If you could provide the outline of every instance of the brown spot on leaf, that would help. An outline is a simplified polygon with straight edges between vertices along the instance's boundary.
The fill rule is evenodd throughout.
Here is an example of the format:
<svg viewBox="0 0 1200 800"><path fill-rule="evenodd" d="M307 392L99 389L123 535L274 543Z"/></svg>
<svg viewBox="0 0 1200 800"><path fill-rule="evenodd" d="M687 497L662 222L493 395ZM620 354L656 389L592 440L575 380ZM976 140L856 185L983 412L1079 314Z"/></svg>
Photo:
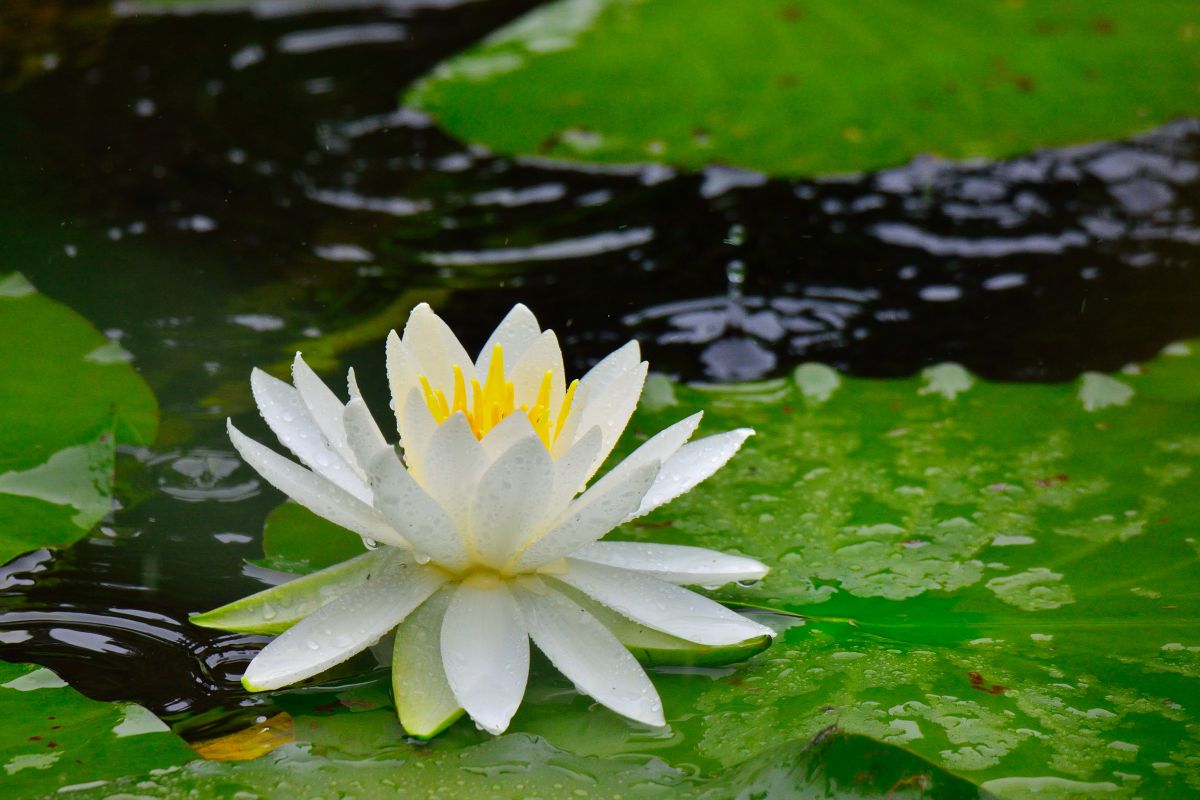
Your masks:
<svg viewBox="0 0 1200 800"><path fill-rule="evenodd" d="M1033 78L1027 75L1017 75L1014 81L1018 89L1023 92L1030 92L1034 90L1035 86Z"/></svg>
<svg viewBox="0 0 1200 800"><path fill-rule="evenodd" d="M791 22L797 21L803 17L803 10L796 4L786 4L779 11L780 18L786 21Z"/></svg>
<svg viewBox="0 0 1200 800"><path fill-rule="evenodd" d="M972 671L967 673L972 689L996 695L1005 693L1009 688L999 684L989 684L981 674L977 672Z"/></svg>
<svg viewBox="0 0 1200 800"><path fill-rule="evenodd" d="M1093 30L1097 33L1103 35L1110 35L1116 33L1116 23L1112 19L1104 17L1097 17L1092 24Z"/></svg>
<svg viewBox="0 0 1200 800"><path fill-rule="evenodd" d="M798 78L792 74L781 74L775 78L776 85L782 88L791 88L797 86L799 82Z"/></svg>
<svg viewBox="0 0 1200 800"><path fill-rule="evenodd" d="M257 758L284 744L294 741L293 719L285 712L281 712L262 722L240 731L211 739L195 742L190 745L199 755L208 760L223 761L244 761Z"/></svg>
<svg viewBox="0 0 1200 800"><path fill-rule="evenodd" d="M1036 485L1043 488L1047 488L1067 483L1070 479L1068 475L1064 473L1060 473L1056 475L1040 478L1035 481Z"/></svg>

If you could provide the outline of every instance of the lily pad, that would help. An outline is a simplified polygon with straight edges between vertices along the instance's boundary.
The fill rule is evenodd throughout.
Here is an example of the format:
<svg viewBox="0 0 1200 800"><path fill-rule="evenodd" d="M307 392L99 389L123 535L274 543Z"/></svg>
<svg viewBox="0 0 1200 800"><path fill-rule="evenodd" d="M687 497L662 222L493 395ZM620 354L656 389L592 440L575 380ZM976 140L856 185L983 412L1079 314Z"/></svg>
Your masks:
<svg viewBox="0 0 1200 800"><path fill-rule="evenodd" d="M110 780L154 769L168 769L195 759L195 754L167 729L167 725L143 707L130 703L106 703L90 700L69 687L50 669L0 661L0 713L5 721L4 735L0 736L0 777L6 798L31 798L106 785Z"/></svg>
<svg viewBox="0 0 1200 800"><path fill-rule="evenodd" d="M155 397L130 364L131 356L71 310L41 295L19 272L0 277L0 429L0 563L38 547L62 547L78 539L109 512L116 444L148 444L155 437L158 415Z"/></svg>
<svg viewBox="0 0 1200 800"><path fill-rule="evenodd" d="M451 134L500 152L602 162L662 161L686 167L723 164L786 175L859 171L899 164L922 152L956 159L1006 156L1041 147L1123 136L1200 110L1200 33L1195 4L1187 0L1141 3L1112 0L1023 3L994 0L841 3L837 0L757 0L735 3L696 3L685 0L560 0L537 8L436 69L409 91L404 102L430 112Z"/></svg>

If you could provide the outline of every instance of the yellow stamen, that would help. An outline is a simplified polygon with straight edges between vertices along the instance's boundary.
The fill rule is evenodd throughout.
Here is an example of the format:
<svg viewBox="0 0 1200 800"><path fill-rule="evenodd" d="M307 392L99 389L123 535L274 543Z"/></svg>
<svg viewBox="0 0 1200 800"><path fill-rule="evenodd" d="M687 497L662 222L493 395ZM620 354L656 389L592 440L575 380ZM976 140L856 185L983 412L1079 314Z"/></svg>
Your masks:
<svg viewBox="0 0 1200 800"><path fill-rule="evenodd" d="M566 392L556 424L554 434L553 441L557 441L558 436L560 435L571 410L574 396L580 381L577 379L572 381Z"/></svg>
<svg viewBox="0 0 1200 800"><path fill-rule="evenodd" d="M433 388L426 376L420 376L420 383L425 401L435 421L440 425L455 413L463 414L476 438L482 439L500 422L518 410L526 414L534 431L549 450L564 428L564 423L571 410L578 382L573 380L563 399L556 419L551 412L551 398L554 382L554 372L548 370L543 375L532 403L516 404L516 388L513 382L505 378L503 347L497 343L493 349L486 377L482 384L475 378L471 378L469 390L462 366L456 364L452 366L453 384L449 401L442 390Z"/></svg>

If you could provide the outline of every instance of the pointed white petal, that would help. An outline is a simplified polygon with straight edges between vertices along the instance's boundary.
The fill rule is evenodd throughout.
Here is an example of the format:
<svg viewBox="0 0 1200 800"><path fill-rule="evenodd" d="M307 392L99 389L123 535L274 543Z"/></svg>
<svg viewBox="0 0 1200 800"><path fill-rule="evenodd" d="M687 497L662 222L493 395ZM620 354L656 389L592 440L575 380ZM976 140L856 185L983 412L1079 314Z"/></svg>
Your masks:
<svg viewBox="0 0 1200 800"><path fill-rule="evenodd" d="M593 467L593 472L601 466L619 439L635 409L643 387L648 368L647 362L640 362L616 377L613 382L604 387L590 387L587 405L579 423L584 430L593 425L600 425L604 437L601 451Z"/></svg>
<svg viewBox="0 0 1200 800"><path fill-rule="evenodd" d="M261 415L282 444L290 450L306 465L360 500L369 503L371 496L368 488L352 467L329 445L298 392L294 387L256 368L252 371L251 382L252 392Z"/></svg>
<svg viewBox="0 0 1200 800"><path fill-rule="evenodd" d="M707 437L685 445L673 456L664 463L657 479L644 498L640 507L629 519L640 517L686 492L716 472L736 453L746 439L755 433L752 429L742 428Z"/></svg>
<svg viewBox="0 0 1200 800"><path fill-rule="evenodd" d="M395 331L391 331L386 340L386 364L389 387L392 397L392 405L397 421L397 430L403 440L405 436L405 416L408 409L407 400L411 392L419 387L419 365Z"/></svg>
<svg viewBox="0 0 1200 800"><path fill-rule="evenodd" d="M458 587L446 612L441 631L441 653L447 679L456 699L477 724L489 732L498 735L507 728L523 697L528 676L529 658L528 638L522 615L511 593L503 583L497 582L492 588L480 588L465 584Z"/></svg>
<svg viewBox="0 0 1200 800"><path fill-rule="evenodd" d="M414 476L419 479L423 476L424 456L431 437L438 426L422 397L421 390L414 389L409 392L404 401L404 413L400 444L403 450L405 462Z"/></svg>
<svg viewBox="0 0 1200 800"><path fill-rule="evenodd" d="M595 365L581 380L582 384L595 387L608 385L619 375L637 365L640 360L640 346L636 340L632 340L617 350L611 353Z"/></svg>
<svg viewBox="0 0 1200 800"><path fill-rule="evenodd" d="M487 433L481 441L488 458L493 461L518 442L536 434L526 414L522 413L513 413L504 419Z"/></svg>
<svg viewBox="0 0 1200 800"><path fill-rule="evenodd" d="M575 559L568 559L569 570L556 578L578 589L597 601L641 624L686 640L708 645L734 644L756 636L775 635L771 629L749 620L711 600L688 590L639 573Z"/></svg>
<svg viewBox="0 0 1200 800"><path fill-rule="evenodd" d="M475 365L477 374L486 376L495 344L500 344L503 349L506 364L515 364L531 343L539 337L541 329L535 316L525 305L517 303L505 317L491 335L481 350Z"/></svg>
<svg viewBox="0 0 1200 800"><path fill-rule="evenodd" d="M346 443L346 437L342 422L344 404L303 360L301 354L297 352L293 361L292 370L293 381L302 401L320 430L329 446L348 464L352 467L356 466L354 457ZM362 474L356 470L361 478Z"/></svg>
<svg viewBox="0 0 1200 800"><path fill-rule="evenodd" d="M350 450L355 461L364 467L372 463L385 452L393 452L392 447L388 444L365 403L360 397L352 400L344 407L343 420L347 449Z"/></svg>
<svg viewBox="0 0 1200 800"><path fill-rule="evenodd" d="M462 413L456 413L434 431L427 446L420 483L454 521L456 528L463 532L469 531L469 517L472 498L480 477L489 464L489 460Z"/></svg>
<svg viewBox="0 0 1200 800"><path fill-rule="evenodd" d="M394 627L444 583L445 578L437 571L399 559L384 567L368 581L321 608L274 640L254 658L241 681L251 691L274 689L314 676L345 660L369 646Z"/></svg>
<svg viewBox="0 0 1200 800"><path fill-rule="evenodd" d="M231 441L245 461L273 486L316 514L359 535L399 547L406 547L407 543L376 510L330 481L292 462L241 433L229 422L227 426Z"/></svg>
<svg viewBox="0 0 1200 800"><path fill-rule="evenodd" d="M613 478L608 474L567 507L559 521L545 535L531 543L515 561L519 571L527 571L569 555L581 547L597 540L618 524L636 508L657 474L659 467L658 462L652 462Z"/></svg>
<svg viewBox="0 0 1200 800"><path fill-rule="evenodd" d="M531 436L516 443L492 463L479 479L471 506L470 517L471 542L482 562L496 568L504 565L520 546L535 532L537 524L544 518L554 478L554 466L544 445L537 436Z"/></svg>
<svg viewBox="0 0 1200 800"><path fill-rule="evenodd" d="M352 367L348 370L347 377L347 383L348 393L351 399L361 398L362 395L358 385L354 369Z"/></svg>
<svg viewBox="0 0 1200 800"><path fill-rule="evenodd" d="M581 690L612 710L636 721L653 726L665 726L661 700L645 672L629 652L606 627L577 605L558 592L551 589L542 594L519 590L515 592L523 612L530 636L552 663Z"/></svg>
<svg viewBox="0 0 1200 800"><path fill-rule="evenodd" d="M406 324L402 338L402 342L415 361L415 374L426 377L434 388L442 390L449 400L453 387L453 366L457 365L462 369L468 385L475 376L474 363L450 328L427 304L423 303L413 309Z"/></svg>
<svg viewBox="0 0 1200 800"><path fill-rule="evenodd" d="M650 438L603 476L596 486L605 481L617 481L625 474L653 462L664 464L678 452L698 426L703 412L699 412L672 425Z"/></svg>
<svg viewBox="0 0 1200 800"><path fill-rule="evenodd" d="M562 353L556 336L553 331L545 331L529 346L519 360L509 361L506 352L506 365L509 378L514 384L515 401L518 406L525 405L532 407L545 374L551 372L550 410L552 415L557 416L565 395L565 371Z"/></svg>
<svg viewBox="0 0 1200 800"><path fill-rule="evenodd" d="M546 510L547 521L559 516L571 500L583 489L592 465L600 449L602 437L599 428L594 426L555 461L553 489Z"/></svg>
<svg viewBox="0 0 1200 800"><path fill-rule="evenodd" d="M394 453L384 453L367 467L375 495L377 508L394 528L411 543L414 550L453 570L467 566L467 558L457 529L451 519L433 499L419 486Z"/></svg>
<svg viewBox="0 0 1200 800"><path fill-rule="evenodd" d="M670 583L714 587L735 581L759 580L767 574L769 568L754 559L726 554L708 549L688 546L631 542L613 542L603 541L588 545L572 554L572 558L639 572Z"/></svg>

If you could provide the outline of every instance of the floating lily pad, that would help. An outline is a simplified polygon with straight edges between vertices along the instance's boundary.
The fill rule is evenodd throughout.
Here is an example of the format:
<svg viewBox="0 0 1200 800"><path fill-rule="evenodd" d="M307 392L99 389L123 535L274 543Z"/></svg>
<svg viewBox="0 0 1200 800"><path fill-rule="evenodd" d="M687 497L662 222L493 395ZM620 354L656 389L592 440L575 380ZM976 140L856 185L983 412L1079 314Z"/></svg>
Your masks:
<svg viewBox="0 0 1200 800"><path fill-rule="evenodd" d="M902 163L922 152L957 158L1006 156L1041 147L1123 136L1200 110L1200 16L1189 0L1137 3L1114 0L1022 3L994 0L842 3L837 0L756 0L734 3L696 3L685 0L560 0L540 7L443 64L411 89L404 102L430 111L451 134L502 152L604 162L662 161L687 167L718 163L787 175L860 171Z"/></svg>
<svg viewBox="0 0 1200 800"><path fill-rule="evenodd" d="M0 278L0 422L0 564L25 551L41 547L60 547L79 539L110 510L115 448L118 443L145 444L153 440L157 427L158 409L152 393L130 364L131 356L71 310L43 296L18 272Z"/></svg>
<svg viewBox="0 0 1200 800"><path fill-rule="evenodd" d="M31 798L106 785L110 780L155 769L167 769L191 761L196 755L167 729L166 725L143 707L130 703L103 703L86 698L70 688L50 669L0 661L0 713L4 720L4 733L0 737L0 780L5 798Z"/></svg>

